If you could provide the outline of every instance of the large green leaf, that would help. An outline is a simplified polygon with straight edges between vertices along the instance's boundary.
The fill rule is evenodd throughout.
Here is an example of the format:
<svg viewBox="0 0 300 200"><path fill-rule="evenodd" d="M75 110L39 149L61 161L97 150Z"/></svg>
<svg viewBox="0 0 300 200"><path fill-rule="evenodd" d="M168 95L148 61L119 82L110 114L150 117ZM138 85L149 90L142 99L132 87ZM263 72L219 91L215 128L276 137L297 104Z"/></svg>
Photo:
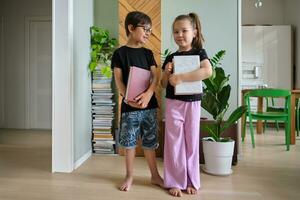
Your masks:
<svg viewBox="0 0 300 200"><path fill-rule="evenodd" d="M212 78L207 78L209 79L206 79L203 81L205 85L207 90L215 92L217 88L215 84L214 83Z"/></svg>
<svg viewBox="0 0 300 200"><path fill-rule="evenodd" d="M219 67L218 67L214 69L216 70L215 71L216 75L215 74L214 82L218 89L217 90L218 93L226 84L228 80L228 79L225 75L225 73L223 69Z"/></svg>
<svg viewBox="0 0 300 200"><path fill-rule="evenodd" d="M214 69L220 65L220 61L222 60L224 56L226 51L225 50L221 50L215 54L210 60L212 64L213 69Z"/></svg>
<svg viewBox="0 0 300 200"><path fill-rule="evenodd" d="M226 120L220 131L222 133L236 122L247 110L247 106L241 106L239 107L233 111L231 115L229 116L228 120Z"/></svg>
<svg viewBox="0 0 300 200"><path fill-rule="evenodd" d="M205 132L208 133L211 138L213 138L214 141L218 141L218 134L217 127L219 127L215 124L206 123L202 124L201 124L200 128L201 132Z"/></svg>
<svg viewBox="0 0 300 200"><path fill-rule="evenodd" d="M228 102L230 95L231 87L230 85L226 85L226 86L222 88L222 89L218 94L218 98L217 96L219 103L219 111L221 112L228 106Z"/></svg>
<svg viewBox="0 0 300 200"><path fill-rule="evenodd" d="M216 99L215 95L212 92L208 91L204 93L201 103L201 105L206 111L212 115L215 120L216 118L219 113L219 108L218 103L219 103Z"/></svg>

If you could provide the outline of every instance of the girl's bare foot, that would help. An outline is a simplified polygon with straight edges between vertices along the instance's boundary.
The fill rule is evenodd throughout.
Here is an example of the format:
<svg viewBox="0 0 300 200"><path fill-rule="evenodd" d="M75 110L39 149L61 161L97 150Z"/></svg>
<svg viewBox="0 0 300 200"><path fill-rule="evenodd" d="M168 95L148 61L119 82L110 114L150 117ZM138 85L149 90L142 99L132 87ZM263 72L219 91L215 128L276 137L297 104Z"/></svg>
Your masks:
<svg viewBox="0 0 300 200"><path fill-rule="evenodd" d="M152 177L151 179L151 183L155 185L157 185L163 188L164 188L164 182L161 176L158 175L157 177Z"/></svg>
<svg viewBox="0 0 300 200"><path fill-rule="evenodd" d="M176 188L171 188L170 190L169 188L169 193L174 196L177 197L181 197L182 195L182 193L180 189Z"/></svg>
<svg viewBox="0 0 300 200"><path fill-rule="evenodd" d="M197 194L197 190L192 186L188 186L186 190L187 192L187 194L192 194L193 195Z"/></svg>
<svg viewBox="0 0 300 200"><path fill-rule="evenodd" d="M126 177L122 183L119 187L120 190L123 191L129 191L132 184L133 178L134 177Z"/></svg>

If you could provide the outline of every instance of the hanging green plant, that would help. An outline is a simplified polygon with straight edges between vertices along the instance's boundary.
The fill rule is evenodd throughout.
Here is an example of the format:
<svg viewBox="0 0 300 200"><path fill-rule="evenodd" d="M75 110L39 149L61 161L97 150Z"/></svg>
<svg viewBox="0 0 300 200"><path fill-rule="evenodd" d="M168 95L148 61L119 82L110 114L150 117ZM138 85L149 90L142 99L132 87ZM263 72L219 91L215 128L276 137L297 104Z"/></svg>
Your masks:
<svg viewBox="0 0 300 200"><path fill-rule="evenodd" d="M111 38L108 30L105 29L100 27L94 26L93 25L90 29L91 41L91 60L89 64L89 69L91 73L95 72L98 67L100 68L100 71L103 75L107 77L111 77L112 75L111 67L110 66L112 54L117 46L117 41L115 38Z"/></svg>

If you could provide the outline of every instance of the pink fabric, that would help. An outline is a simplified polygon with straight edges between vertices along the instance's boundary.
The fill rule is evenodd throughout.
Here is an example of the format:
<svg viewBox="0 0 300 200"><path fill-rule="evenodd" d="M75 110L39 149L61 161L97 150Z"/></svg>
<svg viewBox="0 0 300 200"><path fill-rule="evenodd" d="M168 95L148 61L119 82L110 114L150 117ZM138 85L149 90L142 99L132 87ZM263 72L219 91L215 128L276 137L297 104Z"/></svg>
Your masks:
<svg viewBox="0 0 300 200"><path fill-rule="evenodd" d="M166 99L165 130L164 159L164 183L166 188L178 188L184 190L190 185L197 189L200 189L200 179L199 156L199 142L200 134L199 130L200 122L200 101L188 102L170 99Z"/></svg>

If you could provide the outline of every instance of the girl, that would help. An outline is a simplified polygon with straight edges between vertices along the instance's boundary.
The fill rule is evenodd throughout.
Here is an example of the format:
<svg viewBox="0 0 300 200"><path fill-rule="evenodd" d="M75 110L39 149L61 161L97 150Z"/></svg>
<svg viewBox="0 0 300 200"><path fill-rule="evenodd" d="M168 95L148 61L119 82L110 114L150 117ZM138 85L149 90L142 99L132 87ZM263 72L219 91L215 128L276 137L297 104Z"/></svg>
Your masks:
<svg viewBox="0 0 300 200"><path fill-rule="evenodd" d="M182 190L186 190L187 194L196 194L200 187L199 156L199 126L200 124L201 94L187 95L175 95L174 91L174 87L182 82L187 82L203 80L212 75L212 68L207 56L206 52L203 48L203 39L200 22L198 17L194 12L187 15L181 15L175 18L172 26L173 30L173 35L175 42L178 46L178 50L167 57L162 67L163 71L163 76L161 81L162 86L166 88L165 135L164 158L164 186L169 189L169 193L174 196L182 196ZM191 72L180 74L173 74L173 65L172 60L174 56L180 56L183 55L199 55L201 63L198 69Z"/></svg>
<svg viewBox="0 0 300 200"><path fill-rule="evenodd" d="M156 71L156 63L152 51L143 47L143 46L151 35L151 20L149 16L139 11L134 11L127 14L125 21L125 29L128 39L126 45L119 48L113 54L111 65L114 71L114 76L117 88L120 94L123 98L121 108L121 124L118 143L122 147L126 149L125 153L126 167L126 175L123 181L119 187L120 191L128 191L131 187L133 180L133 166L135 154L135 148L137 144L137 139L141 138L145 156L147 160L151 174L151 181L152 183L163 187L163 181L158 172L156 163L155 150L158 146L157 137L158 128L156 115L158 104L154 92L159 82ZM134 66L151 71L152 77L152 81L148 89L143 93L137 96L134 101L126 101L124 100L129 73L130 66ZM132 77L133 79L138 77Z"/></svg>

